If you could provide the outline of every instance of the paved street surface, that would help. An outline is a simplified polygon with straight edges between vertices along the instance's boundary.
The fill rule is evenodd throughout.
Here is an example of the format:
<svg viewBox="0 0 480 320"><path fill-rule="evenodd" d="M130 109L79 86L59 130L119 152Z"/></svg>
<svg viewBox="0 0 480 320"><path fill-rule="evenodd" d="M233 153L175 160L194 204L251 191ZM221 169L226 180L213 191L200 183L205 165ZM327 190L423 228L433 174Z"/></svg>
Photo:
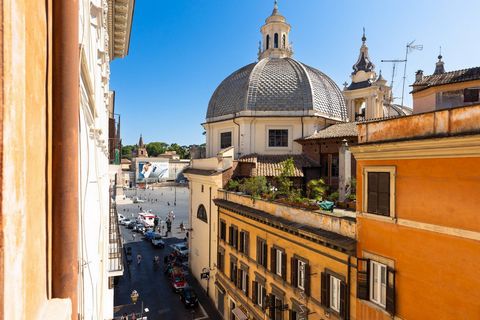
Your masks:
<svg viewBox="0 0 480 320"><path fill-rule="evenodd" d="M182 221L187 229L189 218L188 220L189 189L185 187L171 187L166 187L156 188L153 190L147 189L149 190L138 189L125 191L125 196L129 198L137 197L145 202L117 206L117 212L128 218L136 217L140 209L147 210L152 210L152 213L159 216L164 221L165 221L169 212L173 211L175 218L172 227L173 236L183 236L179 229L180 224Z"/></svg>
<svg viewBox="0 0 480 320"><path fill-rule="evenodd" d="M167 246L163 249L156 248L148 241L144 240L141 233L135 233L123 226L120 227L124 241L125 247L131 247L132 254L128 257L132 260L129 267L125 267L124 276L120 278L115 288L114 303L115 307L115 317L119 317L124 314L141 313L142 307L150 309L148 313L144 314L150 320L160 319L165 320L187 320L220 319L213 305L201 288L193 281L187 277L188 284L194 288L199 298L199 306L193 309L186 308L180 300L179 294L174 293L163 270L163 258L172 251L170 245L176 243L184 241L185 233L180 230L179 226L182 221L186 227L188 223L188 202L189 190L185 188L177 188L177 199L176 206L173 206L174 198L174 188L167 187L154 190L127 191L128 198L136 194L141 198L146 198L145 203L121 205L117 207L118 212L130 218L132 211L135 218L140 206L145 210L150 210L164 220L170 210L174 210L175 218L172 228L172 233L165 240ZM134 289L140 294L137 303L133 305L129 296ZM153 260L155 255L159 255L161 263L159 267L154 267ZM138 265L136 259L137 254L142 255L142 262Z"/></svg>

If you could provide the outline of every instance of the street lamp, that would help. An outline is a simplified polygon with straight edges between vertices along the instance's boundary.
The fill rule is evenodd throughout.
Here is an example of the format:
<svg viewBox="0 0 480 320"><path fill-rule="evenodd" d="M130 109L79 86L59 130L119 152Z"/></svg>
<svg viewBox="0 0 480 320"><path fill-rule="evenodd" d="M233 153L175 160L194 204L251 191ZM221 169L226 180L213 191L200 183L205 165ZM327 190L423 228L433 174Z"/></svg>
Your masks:
<svg viewBox="0 0 480 320"><path fill-rule="evenodd" d="M132 303L135 304L136 304L137 301L139 296L138 292L135 290L133 290L130 296L131 298Z"/></svg>
<svg viewBox="0 0 480 320"><path fill-rule="evenodd" d="M174 197L174 206L176 206L176 185L177 181L176 183L177 177L177 168L175 165L175 177L174 194L175 194Z"/></svg>
<svg viewBox="0 0 480 320"><path fill-rule="evenodd" d="M135 290L133 290L130 296L131 298L132 303L134 304L138 301L139 295L139 293ZM143 319L143 314L144 312L147 313L149 312L149 309L147 308L144 309L143 299L142 301L141 299L141 318L139 319Z"/></svg>

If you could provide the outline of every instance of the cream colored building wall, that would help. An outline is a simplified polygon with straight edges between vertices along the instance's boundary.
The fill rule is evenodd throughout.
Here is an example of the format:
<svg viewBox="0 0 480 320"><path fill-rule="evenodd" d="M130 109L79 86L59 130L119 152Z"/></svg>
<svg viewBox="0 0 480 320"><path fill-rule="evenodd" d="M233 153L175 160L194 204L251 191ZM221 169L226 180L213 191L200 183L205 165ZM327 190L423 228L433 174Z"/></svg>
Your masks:
<svg viewBox="0 0 480 320"><path fill-rule="evenodd" d="M212 200L216 198L218 191L222 184L222 174L211 176L194 175L188 173L184 175L190 180L190 228L193 229L189 234L189 247L190 251L189 264L192 274L198 281L206 292L208 286L208 294L213 301L215 297L215 293L213 280L216 270L215 266L217 251L217 230L218 212L217 207ZM200 205L203 205L207 211L208 223L197 218L197 211ZM205 268L210 268L210 280L200 279L200 275ZM210 252L210 262L209 259L209 250Z"/></svg>
<svg viewBox="0 0 480 320"><path fill-rule="evenodd" d="M220 137L222 132L232 131L232 141L235 151L235 158L237 158L239 153L242 155L253 153L264 154L299 154L303 151L301 145L293 140L313 134L317 130L324 128L327 124L335 122L319 117L303 117L303 126L302 123L302 117L244 117L235 119L236 125L232 119L203 125L207 132L207 157L215 157L220 150ZM268 146L268 129L289 129L289 143L288 147L280 147L274 148Z"/></svg>
<svg viewBox="0 0 480 320"><path fill-rule="evenodd" d="M358 108L356 108L356 100L361 99L365 100L366 111L365 109L367 119L372 119L379 118L383 117L383 105L384 95L378 86L372 86L366 88L351 90L344 90L343 93L345 97L348 117L350 121L354 121L355 117L355 112L359 112ZM365 74L365 72L361 71L359 73ZM390 88L385 86L388 91Z"/></svg>
<svg viewBox="0 0 480 320"><path fill-rule="evenodd" d="M91 319L108 319L113 318L113 289L109 289L109 191L110 183L108 157L108 125L109 105L112 101L108 98L110 91L109 87L111 58L108 54L108 39L106 1L100 1L80 0L79 5L79 36L81 51L80 55L81 63L80 90L80 127L79 138L80 142L79 163L80 167L79 224L79 287L78 291L79 299L78 310L80 318ZM93 228L88 226L97 226Z"/></svg>
<svg viewBox="0 0 480 320"><path fill-rule="evenodd" d="M480 87L480 80L473 81L469 81L457 83L447 84L428 88L419 92L413 93L413 113L415 114L437 110L441 108L441 106L437 106L437 94L444 92L446 92L465 89L465 88ZM459 101L459 106L464 104L460 101ZM464 103L465 106L471 103Z"/></svg>
<svg viewBox="0 0 480 320"><path fill-rule="evenodd" d="M434 91L433 93L425 95L413 95L413 113L421 113L425 112L434 111L435 110L436 98L436 94Z"/></svg>

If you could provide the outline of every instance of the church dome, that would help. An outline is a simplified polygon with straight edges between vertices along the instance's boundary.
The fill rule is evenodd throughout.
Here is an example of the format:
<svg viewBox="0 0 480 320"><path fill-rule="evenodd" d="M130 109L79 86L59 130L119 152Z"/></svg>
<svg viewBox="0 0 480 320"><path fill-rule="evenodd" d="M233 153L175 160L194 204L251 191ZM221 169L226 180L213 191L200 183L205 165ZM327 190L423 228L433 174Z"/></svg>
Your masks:
<svg viewBox="0 0 480 320"><path fill-rule="evenodd" d="M255 63L250 64L236 71L229 76L218 86L210 100L206 117L207 122L228 119L241 115L248 115L252 116L259 115L271 116L280 115L313 115L338 120L345 120L347 116L345 101L342 93L333 80L323 73L290 57L266 57Z"/></svg>

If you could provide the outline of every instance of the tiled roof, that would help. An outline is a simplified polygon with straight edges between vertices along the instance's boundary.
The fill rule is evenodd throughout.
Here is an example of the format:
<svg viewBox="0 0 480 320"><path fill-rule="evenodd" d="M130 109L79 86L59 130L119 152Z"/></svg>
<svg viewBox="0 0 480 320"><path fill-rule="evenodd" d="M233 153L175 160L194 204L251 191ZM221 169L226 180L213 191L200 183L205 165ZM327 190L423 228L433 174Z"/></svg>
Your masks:
<svg viewBox="0 0 480 320"><path fill-rule="evenodd" d="M480 80L480 67L476 67L474 68L464 69L460 70L452 71L439 74L435 74L428 76L423 76L422 80L416 81L412 84L413 88L412 92L416 92L427 89L427 88L441 85L462 82L476 80Z"/></svg>
<svg viewBox="0 0 480 320"><path fill-rule="evenodd" d="M238 159L239 163L254 163L256 171L255 176L263 176L270 177L277 176L280 174L282 167L282 162L290 158L294 159L294 164L295 168L293 177L302 177L304 176L302 168L305 168L318 166L315 162L304 155L270 155L250 154L242 156Z"/></svg>
<svg viewBox="0 0 480 320"><path fill-rule="evenodd" d="M243 111L281 112L290 111L314 111L323 116L337 120L346 118L346 108L343 94L333 80L318 70L301 63L291 58L265 58L256 63L250 64L233 73L224 80L215 91L210 100L206 117L208 122L213 121L219 117L233 116L237 113Z"/></svg>
<svg viewBox="0 0 480 320"><path fill-rule="evenodd" d="M339 251L351 254L355 254L356 250L356 242L355 240L339 234L319 228L306 225L295 221L291 221L279 216L272 215L266 212L223 199L215 199L214 201L216 205L260 222L286 231L292 234L303 237L307 240L318 242Z"/></svg>
<svg viewBox="0 0 480 320"><path fill-rule="evenodd" d="M346 123L340 123L332 125L309 136L298 140L328 139L329 138L354 137L358 136L357 126L356 122L350 122Z"/></svg>

